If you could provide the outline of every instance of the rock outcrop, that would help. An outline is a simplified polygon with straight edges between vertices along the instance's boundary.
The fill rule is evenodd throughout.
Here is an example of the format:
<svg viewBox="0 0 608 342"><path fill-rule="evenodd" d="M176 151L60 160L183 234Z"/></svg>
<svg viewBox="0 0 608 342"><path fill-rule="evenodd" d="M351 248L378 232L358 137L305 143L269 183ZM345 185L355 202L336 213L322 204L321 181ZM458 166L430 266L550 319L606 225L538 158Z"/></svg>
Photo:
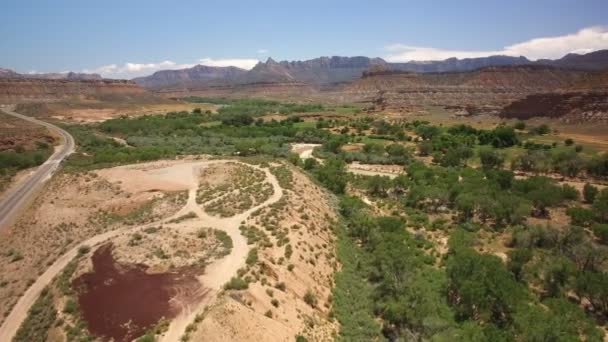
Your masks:
<svg viewBox="0 0 608 342"><path fill-rule="evenodd" d="M566 123L599 122L603 122L608 123L608 92L604 91L593 91L587 92L579 91L577 92L559 92L540 94L533 94L512 103L508 105L501 111L500 116L506 118L528 119L534 117L544 117L557 118Z"/></svg>

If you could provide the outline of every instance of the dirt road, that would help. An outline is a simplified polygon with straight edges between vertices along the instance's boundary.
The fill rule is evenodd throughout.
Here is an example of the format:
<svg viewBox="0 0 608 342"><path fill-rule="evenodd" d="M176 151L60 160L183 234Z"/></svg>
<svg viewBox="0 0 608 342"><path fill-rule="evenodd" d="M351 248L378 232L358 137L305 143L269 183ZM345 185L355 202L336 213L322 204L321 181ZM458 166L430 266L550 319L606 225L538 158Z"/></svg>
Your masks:
<svg viewBox="0 0 608 342"><path fill-rule="evenodd" d="M11 107L0 107L1 111L9 115L41 125L56 133L61 136L64 142L48 160L37 168L29 177L25 179L17 186L13 188L4 196L0 202L0 230L6 228L20 214L31 198L42 185L44 181L48 179L58 167L61 162L70 154L74 151L74 141L71 135L63 129L43 121L39 120L13 112Z"/></svg>
<svg viewBox="0 0 608 342"><path fill-rule="evenodd" d="M244 220L254 211L277 202L282 197L283 192L276 178L266 169L257 168L265 172L266 180L274 187L274 194L264 202L240 214L226 218L211 216L204 212L196 202L196 193L199 185L197 176L201 169L213 164L219 163L234 162L226 160L215 160L211 161L189 162L165 168L171 172L162 175L165 177L173 175L182 177L182 181L186 178L189 183L189 196L186 205L175 214L159 221L136 227L126 227L95 236L85 241L60 257L32 284L18 301L0 328L0 341L11 341L21 324L27 316L29 310L45 287L51 283L54 277L60 273L70 261L76 257L81 246L87 246L94 247L104 243L122 234L128 234L170 221L190 212L195 212L199 218L191 223L226 231L233 241L233 248L230 254L208 266L204 275L199 279L209 292L204 301L193 306L182 307L182 313L172 321L166 334L162 337L161 341L179 341L186 328L203 309L213 301L221 288L231 277L235 275L238 269L244 266L249 247L245 238L238 229L240 222ZM187 170L188 177L184 177Z"/></svg>

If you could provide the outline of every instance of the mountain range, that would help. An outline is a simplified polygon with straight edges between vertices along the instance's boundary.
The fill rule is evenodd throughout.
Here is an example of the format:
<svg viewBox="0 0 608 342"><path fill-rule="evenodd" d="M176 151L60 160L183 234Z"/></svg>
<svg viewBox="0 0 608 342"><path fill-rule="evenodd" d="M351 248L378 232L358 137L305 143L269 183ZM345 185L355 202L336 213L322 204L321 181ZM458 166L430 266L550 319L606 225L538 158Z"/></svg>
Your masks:
<svg viewBox="0 0 608 342"><path fill-rule="evenodd" d="M100 80L104 79L98 74L78 73L73 72L53 73L43 73L21 74L9 69L0 68L0 79L35 79L58 80Z"/></svg>
<svg viewBox="0 0 608 342"><path fill-rule="evenodd" d="M585 54L569 54L560 59L531 61L525 57L497 56L464 59L452 58L440 61L415 61L404 63L391 63L379 58L371 58L362 56L350 57L323 57L302 61L282 61L278 62L269 57L265 62L259 62L251 71L234 67L214 67L199 65L190 68L178 70L164 70L156 72L149 76L136 78L132 81L150 89L179 88L194 89L203 87L228 86L251 84L296 83L317 86L321 86L349 82L357 79L369 72L402 72L425 73L450 72L465 72L487 67L502 66L535 65L541 65L580 70L599 70L608 68L608 49Z"/></svg>

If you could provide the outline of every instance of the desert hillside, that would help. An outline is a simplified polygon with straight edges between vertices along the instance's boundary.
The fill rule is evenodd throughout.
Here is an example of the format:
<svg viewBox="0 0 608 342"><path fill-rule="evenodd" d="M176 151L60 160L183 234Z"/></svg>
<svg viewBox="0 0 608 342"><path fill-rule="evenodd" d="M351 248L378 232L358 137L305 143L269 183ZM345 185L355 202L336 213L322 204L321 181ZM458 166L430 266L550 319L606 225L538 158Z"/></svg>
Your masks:
<svg viewBox="0 0 608 342"><path fill-rule="evenodd" d="M143 94L145 90L133 82L121 80L75 80L53 79L16 79L0 79L0 103L12 103L32 101L50 101L63 98L72 97L84 97L109 96L121 95L126 96L133 96Z"/></svg>

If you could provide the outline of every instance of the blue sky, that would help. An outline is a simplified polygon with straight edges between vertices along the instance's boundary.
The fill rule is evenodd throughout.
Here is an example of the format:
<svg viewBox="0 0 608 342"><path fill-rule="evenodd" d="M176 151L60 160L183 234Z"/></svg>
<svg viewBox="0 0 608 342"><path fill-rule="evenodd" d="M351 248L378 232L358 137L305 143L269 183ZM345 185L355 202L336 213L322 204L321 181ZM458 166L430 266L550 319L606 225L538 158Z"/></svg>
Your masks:
<svg viewBox="0 0 608 342"><path fill-rule="evenodd" d="M153 1L125 0L119 1L57 0L51 1L3 0L0 9L0 66L21 72L84 71L100 72L107 77L130 77L149 74L158 69L183 67L202 62L211 65L235 65L249 68L258 60L265 60L269 55L278 60L308 59L323 55L355 55L378 56L394 61L441 59L451 56L472 57L496 53L528 55L532 58L557 57L571 51L584 52L608 47L608 0L587 0L433 1L377 1L308 0L304 1L276 0L240 1Z"/></svg>

